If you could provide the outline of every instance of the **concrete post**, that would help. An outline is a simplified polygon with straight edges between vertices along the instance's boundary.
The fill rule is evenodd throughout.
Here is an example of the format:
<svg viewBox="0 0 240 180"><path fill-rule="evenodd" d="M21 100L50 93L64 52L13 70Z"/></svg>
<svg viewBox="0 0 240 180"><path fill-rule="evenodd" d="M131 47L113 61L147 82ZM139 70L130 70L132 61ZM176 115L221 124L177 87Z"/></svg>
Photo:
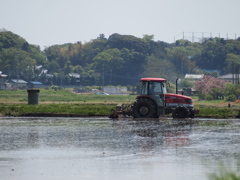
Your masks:
<svg viewBox="0 0 240 180"><path fill-rule="evenodd" d="M29 89L28 91L27 89L28 95L28 104L30 105L34 105L39 103L39 94L40 90L33 89Z"/></svg>

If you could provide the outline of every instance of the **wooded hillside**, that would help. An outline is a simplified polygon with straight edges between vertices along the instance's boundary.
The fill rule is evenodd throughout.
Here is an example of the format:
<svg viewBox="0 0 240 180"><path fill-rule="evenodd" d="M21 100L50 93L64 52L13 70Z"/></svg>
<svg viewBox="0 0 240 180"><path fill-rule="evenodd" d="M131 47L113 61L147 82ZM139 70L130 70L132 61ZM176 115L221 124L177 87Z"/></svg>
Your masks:
<svg viewBox="0 0 240 180"><path fill-rule="evenodd" d="M179 40L171 44L160 41L154 41L154 35L145 35L141 38L135 37L131 35L122 35L115 33L106 38L104 34L100 34L97 38L85 43L80 42L55 45L48 47L41 51L39 46L30 44L23 38L9 31L2 31L0 34L0 71L8 75L9 79L18 77L27 81L33 80L40 81L45 84L50 84L59 85L61 80L66 85L70 84L75 85L76 81L68 76L69 73L77 73L81 74L80 85L108 85L135 85L141 77L161 77L173 81L178 77L183 77L187 73L207 73L202 71L202 69L217 70L223 74L230 73L238 70L240 62L240 37L236 40L226 40L219 38L204 39L198 43L192 43L186 40ZM45 74L51 74L55 76L51 77ZM213 75L218 76L216 71Z"/></svg>

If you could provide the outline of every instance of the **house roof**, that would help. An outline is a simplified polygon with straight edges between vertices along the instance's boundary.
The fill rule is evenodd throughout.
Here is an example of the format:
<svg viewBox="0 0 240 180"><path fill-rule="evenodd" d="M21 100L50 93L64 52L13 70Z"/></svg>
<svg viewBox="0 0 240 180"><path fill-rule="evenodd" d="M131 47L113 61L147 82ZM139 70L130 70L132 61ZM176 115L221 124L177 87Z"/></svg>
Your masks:
<svg viewBox="0 0 240 180"><path fill-rule="evenodd" d="M0 74L0 77L3 77L4 78L8 76L4 74Z"/></svg>
<svg viewBox="0 0 240 180"><path fill-rule="evenodd" d="M240 74L232 74L228 73L230 74L226 74L218 77L220 79L232 79L233 77L233 75L234 75L234 78L238 76L240 76Z"/></svg>
<svg viewBox="0 0 240 180"><path fill-rule="evenodd" d="M29 83L36 85L44 85L40 82L37 82L31 81Z"/></svg>
<svg viewBox="0 0 240 180"><path fill-rule="evenodd" d="M8 76L6 74L2 74L2 71L0 71L0 77L3 77L4 78Z"/></svg>
<svg viewBox="0 0 240 180"><path fill-rule="evenodd" d="M54 77L54 75L50 74L46 74L46 77L50 77L50 78Z"/></svg>
<svg viewBox="0 0 240 180"><path fill-rule="evenodd" d="M185 77L187 79L202 79L204 75L205 74L186 74Z"/></svg>
<svg viewBox="0 0 240 180"><path fill-rule="evenodd" d="M12 82L20 84L27 84L27 82L21 79L11 79Z"/></svg>
<svg viewBox="0 0 240 180"><path fill-rule="evenodd" d="M72 77L76 78L80 78L80 74L76 73L69 73L69 76Z"/></svg>

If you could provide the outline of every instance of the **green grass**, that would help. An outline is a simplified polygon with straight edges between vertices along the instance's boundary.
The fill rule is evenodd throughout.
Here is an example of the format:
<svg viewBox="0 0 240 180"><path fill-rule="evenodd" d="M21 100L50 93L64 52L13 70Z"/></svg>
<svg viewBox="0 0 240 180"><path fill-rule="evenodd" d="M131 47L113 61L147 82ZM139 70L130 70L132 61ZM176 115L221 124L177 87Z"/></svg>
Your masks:
<svg viewBox="0 0 240 180"><path fill-rule="evenodd" d="M69 90L60 90L54 91L56 90L50 90L40 89L39 98L39 102L42 103L46 102L55 103L62 102L60 103L73 102L71 103L78 102L93 102L98 103L105 102L133 102L136 96L134 95L108 95L110 96L105 95L85 94L78 94L74 93ZM28 99L28 95L26 90L10 91L9 91L4 90L0 91L0 103L27 103Z"/></svg>
<svg viewBox="0 0 240 180"><path fill-rule="evenodd" d="M230 172L228 173L218 175L214 174L213 173L210 177L209 175L209 180L240 180L240 176L239 176L235 173Z"/></svg>
<svg viewBox="0 0 240 180"><path fill-rule="evenodd" d="M17 115L25 113L39 113L43 112L50 113L65 113L93 115L94 114L104 115L111 113L111 108L115 108L118 103L123 103L127 104L135 101L136 95L107 95L85 94L81 94L73 93L70 89L52 90L40 89L39 98L39 105L31 106L32 105L27 105L28 101L28 95L27 90L20 90L14 91L0 90L0 115ZM231 103L231 105L235 105L235 109L234 107L228 108L228 102L223 100L205 101L198 101L197 97L193 97L194 101L194 108L200 110L200 113L196 115L196 117L217 118L231 118L240 117L240 102ZM99 106L96 105L99 104Z"/></svg>
<svg viewBox="0 0 240 180"><path fill-rule="evenodd" d="M209 174L208 179L211 180L240 180L239 165L240 165L238 162L236 165L236 170L229 169L228 166L227 166L222 163L219 166L219 170L218 168L217 173L213 173Z"/></svg>
<svg viewBox="0 0 240 180"><path fill-rule="evenodd" d="M199 117L204 117L221 118L234 118L238 116L239 116L239 108L235 108L221 107L212 107L208 106L208 107L201 108L201 107L197 109L200 109L200 113L196 115Z"/></svg>
<svg viewBox="0 0 240 180"><path fill-rule="evenodd" d="M24 114L35 113L47 113L68 114L77 114L93 116L92 115L106 116L110 114L111 110L111 109L116 107L116 104L41 104L37 105L17 104L0 104L0 115L5 116L19 116Z"/></svg>

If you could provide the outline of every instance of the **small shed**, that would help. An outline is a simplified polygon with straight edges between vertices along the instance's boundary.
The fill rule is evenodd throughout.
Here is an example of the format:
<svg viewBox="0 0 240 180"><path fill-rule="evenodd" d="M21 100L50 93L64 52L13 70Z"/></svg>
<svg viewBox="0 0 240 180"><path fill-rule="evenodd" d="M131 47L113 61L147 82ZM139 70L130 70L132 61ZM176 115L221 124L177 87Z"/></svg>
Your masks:
<svg viewBox="0 0 240 180"><path fill-rule="evenodd" d="M108 93L111 94L127 94L127 88L125 87L105 87L104 86L103 91Z"/></svg>
<svg viewBox="0 0 240 180"><path fill-rule="evenodd" d="M218 77L218 79L225 80L223 81L230 82L234 82L238 81L239 78L240 80L240 74L232 74L228 73L230 74L226 74Z"/></svg>
<svg viewBox="0 0 240 180"><path fill-rule="evenodd" d="M0 70L0 90L4 90L7 89L6 81L7 75L3 74L2 73Z"/></svg>
<svg viewBox="0 0 240 180"><path fill-rule="evenodd" d="M191 80L198 81L202 80L202 79L204 75L205 74L186 74L185 77L185 79L190 79Z"/></svg>
<svg viewBox="0 0 240 180"><path fill-rule="evenodd" d="M75 78L76 79L76 83L80 83L80 74L76 73L69 73L69 75L71 78Z"/></svg>
<svg viewBox="0 0 240 180"><path fill-rule="evenodd" d="M28 84L28 88L30 89L37 88L41 88L43 84L40 82L30 81Z"/></svg>
<svg viewBox="0 0 240 180"><path fill-rule="evenodd" d="M11 79L12 88L16 88L25 89L27 88L27 82L21 79Z"/></svg>

